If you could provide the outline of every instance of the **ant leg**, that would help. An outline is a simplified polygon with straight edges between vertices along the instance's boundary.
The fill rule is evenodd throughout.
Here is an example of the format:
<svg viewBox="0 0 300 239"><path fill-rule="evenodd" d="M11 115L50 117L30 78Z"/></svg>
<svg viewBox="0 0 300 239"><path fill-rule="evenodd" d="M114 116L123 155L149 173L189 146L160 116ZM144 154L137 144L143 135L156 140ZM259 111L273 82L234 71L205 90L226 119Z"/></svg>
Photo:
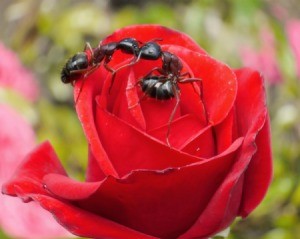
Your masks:
<svg viewBox="0 0 300 239"><path fill-rule="evenodd" d="M154 38L150 40L145 43L145 44L153 42L163 41L163 38Z"/></svg>
<svg viewBox="0 0 300 239"><path fill-rule="evenodd" d="M84 69L79 69L81 70L74 70L70 71L71 76L73 74L79 74L84 73L88 70Z"/></svg>
<svg viewBox="0 0 300 239"><path fill-rule="evenodd" d="M82 92L83 87L85 82L85 79L83 79L82 83L79 90L78 94L75 100L75 106L76 106L80 96Z"/></svg>
<svg viewBox="0 0 300 239"><path fill-rule="evenodd" d="M116 73L120 70L126 67L132 66L133 65L137 63L141 58L142 51L141 53L141 51L137 54L139 55L134 55L133 60L131 62L120 67L116 70L115 69L115 73ZM157 41L161 41L164 39L160 38L156 38L150 41L147 42ZM131 46L132 52L134 52L134 48L132 47ZM140 43L143 43L139 41L137 41Z"/></svg>
<svg viewBox="0 0 300 239"><path fill-rule="evenodd" d="M134 56L132 61L129 63L122 66L115 70L111 71L112 73L112 78L111 85L109 91L110 92L115 79L116 73L122 69L126 67L127 67L131 66L135 64L140 60L141 56L141 52L137 55L139 56ZM146 74L146 78L148 76L156 70L160 73L163 74L163 70L159 67L154 67L156 68L153 68L150 72Z"/></svg>
<svg viewBox="0 0 300 239"><path fill-rule="evenodd" d="M198 81L198 82L202 82L202 79L198 78L186 78L182 79L179 79L178 82L181 83L190 83ZM180 78L182 76L181 74Z"/></svg>
<svg viewBox="0 0 300 239"><path fill-rule="evenodd" d="M171 123L172 123L174 117L179 105L180 101L180 91L179 91L177 86L176 84L172 84L173 92L174 90L175 94L176 103L170 116L168 123L168 128L166 136L166 141L168 146L171 148L171 145L169 139L171 127Z"/></svg>
<svg viewBox="0 0 300 239"><path fill-rule="evenodd" d="M89 71L84 74L84 78L80 87L80 88L79 92L75 101L75 105L77 105L78 100L80 96L85 82L85 78L96 70L99 65L98 63L97 65L93 66Z"/></svg>
<svg viewBox="0 0 300 239"><path fill-rule="evenodd" d="M140 104L140 103L147 95L145 92L142 97L138 100L138 102L128 107L129 110L134 108Z"/></svg>
<svg viewBox="0 0 300 239"><path fill-rule="evenodd" d="M130 90L134 88L139 84L143 81L142 80L138 80L140 81L134 82L136 83L132 85L131 83L130 87L127 87L126 90Z"/></svg>
<svg viewBox="0 0 300 239"><path fill-rule="evenodd" d="M183 79L179 79L177 82L185 84L183 83L192 83L192 84L194 90L198 95L199 93L199 92L197 92L194 84L193 84L194 82L198 82L200 83L200 94L201 94L200 96L202 99L203 95L203 84L202 79L198 78L187 78Z"/></svg>
<svg viewBox="0 0 300 239"><path fill-rule="evenodd" d="M207 111L204 100L203 99L203 83L202 79L198 78L188 78L186 79L178 80L179 83L192 83L194 89L195 91L195 87L193 83L197 82L196 81L200 82L200 96L199 93L197 92L196 92L200 97L200 99L202 102L203 108L205 112L207 120L208 118Z"/></svg>
<svg viewBox="0 0 300 239"><path fill-rule="evenodd" d="M143 95L139 98L138 102L133 105L128 107L128 109L130 109L135 108L139 103L140 105L141 100L143 100L151 91L155 86L157 83L154 84L145 91ZM134 86L134 87L142 82L142 79L138 81ZM130 89L132 89L131 87Z"/></svg>
<svg viewBox="0 0 300 239"><path fill-rule="evenodd" d="M182 74L181 73L180 77L188 76L188 78L191 78L191 74L188 72L186 72Z"/></svg>
<svg viewBox="0 0 300 239"><path fill-rule="evenodd" d="M86 42L84 50L85 51L89 50L91 55L90 63L93 62L94 62L94 51L89 42Z"/></svg>
<svg viewBox="0 0 300 239"><path fill-rule="evenodd" d="M158 71L160 74L165 75L163 69L159 67L156 67L154 68L149 72L145 75L145 78L151 75L154 71Z"/></svg>
<svg viewBox="0 0 300 239"><path fill-rule="evenodd" d="M127 67L131 66L135 64L139 61L141 57L141 53L137 54L139 55L133 57L132 59L134 59L129 63L124 65L115 70L115 74L116 73L120 70L126 67Z"/></svg>
<svg viewBox="0 0 300 239"><path fill-rule="evenodd" d="M85 46L84 51L89 50L92 54L93 52L93 50L89 42L86 42Z"/></svg>
<svg viewBox="0 0 300 239"><path fill-rule="evenodd" d="M111 84L109 90L110 93L112 88L112 87L114 83L114 82L117 72L126 67L132 66L133 65L137 63L140 59L141 54L140 53L137 57L135 56L134 56L132 61L129 63L122 66L117 69L116 70L111 68L106 65L108 64L104 64L105 68L112 73L112 77Z"/></svg>

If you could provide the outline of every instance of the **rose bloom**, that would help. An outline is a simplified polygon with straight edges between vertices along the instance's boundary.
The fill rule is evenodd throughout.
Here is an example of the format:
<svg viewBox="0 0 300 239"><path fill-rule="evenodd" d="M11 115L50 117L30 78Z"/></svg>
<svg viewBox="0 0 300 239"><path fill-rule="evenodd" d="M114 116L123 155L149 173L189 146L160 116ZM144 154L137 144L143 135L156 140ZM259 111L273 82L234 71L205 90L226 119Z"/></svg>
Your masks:
<svg viewBox="0 0 300 239"><path fill-rule="evenodd" d="M75 89L76 109L89 144L88 168L85 182L79 182L69 178L49 142L42 144L29 154L14 176L3 188L3 193L21 198L26 202L33 200L39 202L41 206L52 213L58 222L75 235L94 238L187 238L207 238L227 228L237 216L246 217L262 200L270 183L272 172L269 123L263 80L260 74L248 68L234 70L211 57L190 38L184 34L158 25L138 25L124 28L115 32L100 43L116 42L128 37L135 38L142 44L156 39L164 51L168 51L178 56L183 64L182 73L189 72L191 77L202 79L193 83L177 83L181 91L179 105L170 124L170 117L177 99L159 100L145 96L137 82L155 67L161 67L161 60L141 60L135 65L122 68L116 75L114 83L111 88L111 73L102 66L76 82ZM116 50L109 65L115 69L129 62L133 56ZM167 130L170 129L169 139L170 145L166 144Z"/></svg>

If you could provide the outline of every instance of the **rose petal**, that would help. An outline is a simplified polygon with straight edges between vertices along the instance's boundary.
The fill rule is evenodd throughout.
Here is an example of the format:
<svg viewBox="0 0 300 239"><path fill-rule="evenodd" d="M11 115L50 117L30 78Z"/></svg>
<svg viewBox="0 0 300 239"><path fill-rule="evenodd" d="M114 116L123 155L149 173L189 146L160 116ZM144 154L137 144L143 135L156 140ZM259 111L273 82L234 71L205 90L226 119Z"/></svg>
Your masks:
<svg viewBox="0 0 300 239"><path fill-rule="evenodd" d="M261 187L259 190L250 189L254 195L249 198L242 197L243 192L238 185L243 181L251 160L257 149L255 144L257 135L262 129L266 121L266 114L265 95L263 87L263 82L261 76L255 71L246 68L236 71L238 79L239 89L236 101L236 108L238 119L237 117L239 134L245 136L244 142L238 158L231 171L224 180L214 196L210 201L205 210L199 217L195 223L181 238L192 238L200 235L209 236L211 232L216 232L221 230L228 226L229 221L225 221L224 218L234 218L234 215L230 216L233 212L238 213L238 209L242 205L250 206L251 209L258 204L258 199L261 200L267 188L269 174L260 186L260 182L256 182L256 187ZM259 168L263 166L264 170L259 169L258 172L271 170L268 158L267 163L261 163L255 166ZM264 144L269 148L270 141ZM232 196L234 192L238 193L237 197ZM238 200L238 202L232 203L231 199ZM243 184L243 190L249 185ZM254 188L254 181L249 184ZM251 177L255 174L253 167ZM245 195L249 195L248 189ZM229 208L230 205L235 208ZM236 191L236 187L240 188Z"/></svg>
<svg viewBox="0 0 300 239"><path fill-rule="evenodd" d="M201 162L188 166L180 168L175 168L162 171L135 171L122 179L116 179L109 177L103 181L96 192L88 198L85 197L81 200L77 200L75 204L87 210L139 231L162 238L174 238L187 229L206 206L217 187L226 175L235 159L235 155L243 140L241 137L223 154L209 160ZM91 185L83 183L73 182L66 178L59 176L53 176L57 182L46 186L57 196L67 199L73 196L72 188L69 196L61 188L60 184L65 184L68 180L71 188L76 185L79 191L91 192L95 189L90 190Z"/></svg>
<svg viewBox="0 0 300 239"><path fill-rule="evenodd" d="M100 182L78 182L64 175L59 174L55 174L51 173L53 174L48 174L44 176L43 181L43 185L45 185L48 190L52 193L58 195L63 198L69 200L75 200L84 199L88 197L94 193L98 188L100 184L98 183Z"/></svg>
<svg viewBox="0 0 300 239"><path fill-rule="evenodd" d="M52 213L58 222L66 228L72 233L76 235L85 237L94 238L107 238L130 239L134 238L147 239L156 238L133 230L124 226L111 221L101 217L95 215L72 205L66 202L61 201L44 195L32 195L33 199L41 204L41 206Z"/></svg>
<svg viewBox="0 0 300 239"><path fill-rule="evenodd" d="M105 176L99 165L97 159L96 161L95 157L91 151L90 147L89 146L88 155L88 166L86 174L86 180L87 182L100 181L104 179L105 177Z"/></svg>
<svg viewBox="0 0 300 239"><path fill-rule="evenodd" d="M136 82L135 76L133 71L131 70L128 78L126 90L125 88L125 94L120 94L124 96L122 99L123 102L129 102L126 104L120 102L119 104L120 108L121 108L119 112L115 112L115 115L125 120L130 124L136 125L137 127L141 127L141 129L146 130L146 121L142 111L141 106L139 103L140 98L139 97L135 86ZM130 118L134 119L137 124L137 125L132 122L132 124Z"/></svg>
<svg viewBox="0 0 300 239"><path fill-rule="evenodd" d="M202 132L203 128L203 126L197 117L193 115L189 114L186 115L179 118L178 118L169 124L161 126L161 127L153 129L147 132L148 134L157 139L163 142L166 142L167 132L169 127L170 127L170 131L169 140L172 148L178 149L181 150L184 146L191 138L195 138L195 136Z"/></svg>
<svg viewBox="0 0 300 239"><path fill-rule="evenodd" d="M139 80L150 72L153 68L158 66L158 62L150 61L149 63L145 61L141 61L132 67L126 68L118 73L112 89L110 93L108 92L111 84L110 80L104 83L109 86L102 93L101 98L107 98L110 103L106 108L110 112L132 125L138 127L147 131L163 125L168 124L175 105L175 99L163 100L157 100L145 95L138 83ZM181 115L180 111L180 107L178 107L172 120L174 120Z"/></svg>
<svg viewBox="0 0 300 239"><path fill-rule="evenodd" d="M248 132L256 132L253 128L260 124L260 128L266 119L266 100L264 86L262 76L258 72L253 70L249 68L244 68L239 70L235 71L238 79L238 93L236 101L236 118L238 130L239 135L245 135L250 133Z"/></svg>
<svg viewBox="0 0 300 239"><path fill-rule="evenodd" d="M206 55L201 54L190 51L184 48L171 46L164 49L169 51L179 56L184 61L186 65L190 66L194 77L202 79L203 93L203 99L207 113L208 118L210 123L214 125L219 123L223 121L230 111L233 106L236 97L237 91L237 84L236 77L233 71L226 65ZM198 82L195 83L201 88Z"/></svg>
<svg viewBox="0 0 300 239"><path fill-rule="evenodd" d="M242 142L242 137L222 154L217 157L187 167L167 170L159 172L136 171L121 180L108 177L101 185L96 192L86 199L77 201L76 205L92 211L93 215L66 202L51 198L52 193L60 197L74 198L75 184L78 191L83 192L84 198L95 189L94 184L86 183L78 183L65 178L65 174L53 153L52 149L48 143L42 144L31 156L20 170L19 175L23 181L12 181L14 188L21 188L22 197L27 197L39 202L44 208L54 214L55 218L70 231L77 235L89 237L104 237L122 235L126 238L144 238L139 233L111 221L109 219L120 222L121 224L152 235L178 235L192 223L194 217L199 214L199 210L203 210L211 195L215 191L214 187L221 182L234 161L236 153ZM41 192L42 184L41 177L50 165L49 172L56 175L43 176L46 182L46 188L51 189L51 194ZM44 172L37 176L35 181L31 179L32 173L38 169ZM45 160L38 161L36 156L38 152L43 153ZM68 188L65 192L60 185L64 185ZM176 221L169 221L170 215ZM95 215L95 213L103 216L107 219ZM175 212L176 205L180 206ZM22 185L27 185L28 190ZM162 204L167 205L162 208Z"/></svg>
<svg viewBox="0 0 300 239"><path fill-rule="evenodd" d="M267 119L262 130L258 134L256 139L257 151L251 161L245 174L245 180L243 192L243 198L239 213L243 217L247 217L249 213L253 211L261 201L265 195L272 178L272 158L270 146L270 128L269 119Z"/></svg>
<svg viewBox="0 0 300 239"><path fill-rule="evenodd" d="M14 196L23 195L33 193L47 194L46 190L42 186L41 182L44 176L49 173L55 173L65 175L67 175L49 142L45 142L37 147L35 150L30 153L19 167L12 178L7 183L3 185L2 189L2 193ZM23 199L27 200L26 198Z"/></svg>
<svg viewBox="0 0 300 239"><path fill-rule="evenodd" d="M183 234L179 237L180 239L197 238L208 238L212 236L226 228L230 225L236 216L238 212L239 206L241 202L242 191L243 187L243 177L239 178L237 181L232 178L226 177L226 183L222 183L222 185L217 191L201 215L196 222L187 232Z"/></svg>
<svg viewBox="0 0 300 239"><path fill-rule="evenodd" d="M79 236L105 238L153 238L108 220L89 213L75 207L69 203L60 201L51 197L53 195L43 188L43 180L44 177L51 188L55 191L70 196L68 193L73 193L73 197L75 196L74 191L74 183L71 179L67 179L66 174L52 148L48 142L45 142L29 155L25 161L21 166L13 179L3 186L2 193L20 197L27 200L27 201L34 200L40 203L44 208L52 213L59 222L71 232ZM93 188L94 183L83 183L89 189ZM61 187L60 183L64 184L68 189L65 193ZM82 195L89 192L86 189L85 191L81 191ZM77 191L81 184L77 183ZM48 171L49 176L46 176Z"/></svg>
<svg viewBox="0 0 300 239"><path fill-rule="evenodd" d="M239 93L237 99L237 115L241 116L237 118L237 121L239 130L239 134L243 134L251 132L255 132L256 128L261 127L256 132L258 135L254 142L257 150L248 167L249 171L246 171L245 182L242 205L239 213L244 217L248 215L259 203L263 198L271 181L272 175L272 159L270 145L271 145L270 141L269 122L266 113L266 102L262 76L257 72L247 68L246 68L235 71L239 81ZM254 119L258 119L256 125Z"/></svg>
<svg viewBox="0 0 300 239"><path fill-rule="evenodd" d="M192 51L198 52L203 54L207 54L194 40L184 33L167 28L159 25L153 24L147 24L143 25L134 25L125 27L121 29L117 30L111 35L107 37L103 40L102 44L105 44L109 42L114 42L119 41L124 38L134 38L144 43L158 39L158 43L161 45L167 44L171 44L181 46L186 48Z"/></svg>
<svg viewBox="0 0 300 239"><path fill-rule="evenodd" d="M99 138L101 138L101 142L114 167L120 176L126 175L131 171L137 169L145 169L160 170L171 167L178 167L197 162L202 159L178 152L163 144L145 133L121 120L103 109L100 105L96 110L96 124L98 127ZM114 135L111 134L113 128ZM124 159L126 159L126 163L124 163ZM132 147L133 144L136 147Z"/></svg>
<svg viewBox="0 0 300 239"><path fill-rule="evenodd" d="M214 125L215 136L216 134L215 140L216 140L215 144L217 149L218 154L219 153L223 152L223 150L227 149L232 142L238 137L237 120L236 111L235 113L235 108L234 106L226 118L219 124L215 126Z"/></svg>
<svg viewBox="0 0 300 239"><path fill-rule="evenodd" d="M215 141L212 129L210 126L209 126L198 132L198 134L194 135L195 136L189 139L191 140L186 141L182 148L181 149L182 151L195 156L204 158L208 158L212 157L216 154Z"/></svg>
<svg viewBox="0 0 300 239"><path fill-rule="evenodd" d="M80 120L91 149L95 158L97 161L99 166L105 175L113 175L117 177L117 173L113 167L104 150L100 142L96 129L94 115L94 100L96 95L100 94L105 79L107 75L106 71L102 66L96 71L85 78L76 82L74 92L74 96L76 103L76 108L79 119ZM92 180L91 176L88 177Z"/></svg>

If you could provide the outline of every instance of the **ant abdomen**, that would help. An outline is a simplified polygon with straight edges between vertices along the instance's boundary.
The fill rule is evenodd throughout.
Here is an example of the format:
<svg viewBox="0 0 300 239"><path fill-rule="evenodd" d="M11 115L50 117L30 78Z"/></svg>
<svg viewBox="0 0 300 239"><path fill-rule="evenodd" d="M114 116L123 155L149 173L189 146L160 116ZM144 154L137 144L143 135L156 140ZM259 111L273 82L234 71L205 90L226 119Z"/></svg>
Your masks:
<svg viewBox="0 0 300 239"><path fill-rule="evenodd" d="M75 79L73 76L85 70L89 67L89 64L88 59L86 53L82 52L76 54L68 60L61 72L61 79L64 84L73 83L74 79Z"/></svg>
<svg viewBox="0 0 300 239"><path fill-rule="evenodd" d="M143 78L140 83L143 92L150 97L153 98L160 100L166 100L170 99L174 97L174 88L172 82L168 79L157 76L150 76Z"/></svg>

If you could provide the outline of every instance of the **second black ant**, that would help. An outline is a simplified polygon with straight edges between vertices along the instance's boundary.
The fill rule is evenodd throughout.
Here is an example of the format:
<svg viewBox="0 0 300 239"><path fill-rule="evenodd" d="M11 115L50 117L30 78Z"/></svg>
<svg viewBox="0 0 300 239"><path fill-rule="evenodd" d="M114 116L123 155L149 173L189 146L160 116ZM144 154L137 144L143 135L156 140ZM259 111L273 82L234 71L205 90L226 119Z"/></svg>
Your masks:
<svg viewBox="0 0 300 239"><path fill-rule="evenodd" d="M192 78L189 72L182 73L183 65L181 61L178 56L167 51L162 51L161 47L155 42L149 42L141 47L138 55L135 60L128 64L121 67L116 71L118 71L123 68L137 63L141 59L156 60L160 58L162 59L162 67L156 67L154 68L137 82L141 87L144 94L141 99L146 96L160 100L168 100L173 98L177 99L175 105L171 113L168 123L168 129L166 135L166 141L169 147L171 147L169 137L170 136L171 124L173 120L180 103L180 92L179 83L189 83L200 82L200 97L202 97L202 80L198 78ZM157 70L158 75L152 74ZM137 104L135 104L129 108L134 108Z"/></svg>

